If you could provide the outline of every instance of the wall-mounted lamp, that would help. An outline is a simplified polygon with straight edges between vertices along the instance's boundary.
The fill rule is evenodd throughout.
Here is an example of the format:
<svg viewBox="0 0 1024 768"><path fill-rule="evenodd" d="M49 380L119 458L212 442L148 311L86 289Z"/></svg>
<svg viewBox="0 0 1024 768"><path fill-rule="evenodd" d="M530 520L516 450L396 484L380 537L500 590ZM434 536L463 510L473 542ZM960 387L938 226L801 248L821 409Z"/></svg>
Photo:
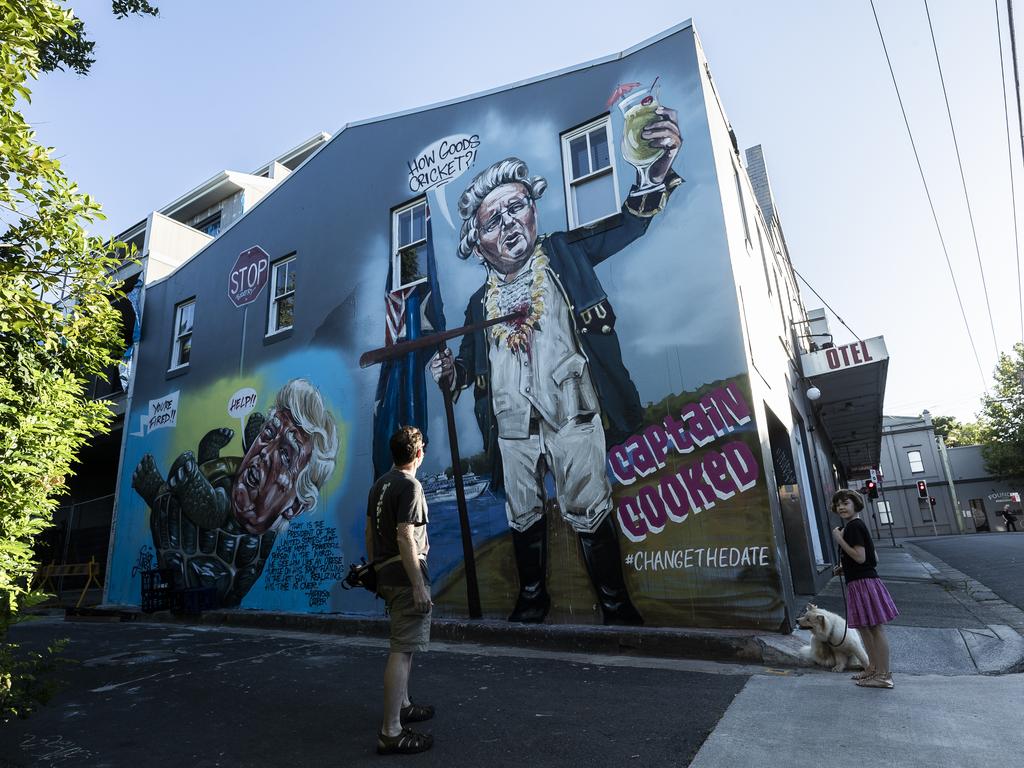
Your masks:
<svg viewBox="0 0 1024 768"><path fill-rule="evenodd" d="M806 392L807 399L813 402L821 398L821 390L816 386L812 384Z"/></svg>

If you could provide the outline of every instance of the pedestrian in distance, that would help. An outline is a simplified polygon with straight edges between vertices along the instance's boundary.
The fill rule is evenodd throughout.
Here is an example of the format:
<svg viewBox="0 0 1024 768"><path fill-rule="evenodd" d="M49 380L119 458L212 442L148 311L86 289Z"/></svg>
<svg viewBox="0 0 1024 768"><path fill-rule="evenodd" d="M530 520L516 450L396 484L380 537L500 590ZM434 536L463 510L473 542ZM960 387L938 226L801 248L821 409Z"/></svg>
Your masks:
<svg viewBox="0 0 1024 768"><path fill-rule="evenodd" d="M408 686L414 653L428 648L432 605L429 573L425 564L429 547L427 532L428 512L425 497L416 474L424 459L424 439L419 429L407 426L398 429L389 441L395 466L377 480L369 494L365 537L368 557L376 573L378 592L385 601L390 618L390 650L384 674L384 717L378 734L377 749L378 754L408 754L426 751L433 745L433 735L409 729L408 724L432 719L434 706L416 704L409 697Z"/></svg>
<svg viewBox="0 0 1024 768"><path fill-rule="evenodd" d="M837 574L845 574L847 588L847 626L859 630L868 655L868 664L864 670L853 677L859 687L890 689L894 687L890 669L890 650L883 626L898 616L898 611L888 591L876 572L877 559L871 534L859 514L864 508L864 498L854 490L840 489L833 494L830 507L845 523L832 530L833 539L841 550L840 563L833 571Z"/></svg>
<svg viewBox="0 0 1024 768"><path fill-rule="evenodd" d="M1017 532L1017 528L1016 524L1017 518L1011 509L1010 505L1006 504L1002 511L1002 517L1003 517L1007 532L1012 531Z"/></svg>

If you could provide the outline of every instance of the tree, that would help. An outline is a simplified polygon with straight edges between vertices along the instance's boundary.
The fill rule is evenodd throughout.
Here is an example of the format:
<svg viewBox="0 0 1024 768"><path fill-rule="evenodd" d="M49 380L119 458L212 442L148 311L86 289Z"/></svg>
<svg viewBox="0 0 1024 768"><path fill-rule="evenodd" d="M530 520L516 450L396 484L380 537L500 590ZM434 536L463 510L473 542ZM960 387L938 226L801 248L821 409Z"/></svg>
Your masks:
<svg viewBox="0 0 1024 768"><path fill-rule="evenodd" d="M943 437L947 447L952 447L981 444L984 440L984 431L979 422L961 422L954 417L948 416L934 416L932 422L936 434Z"/></svg>
<svg viewBox="0 0 1024 768"><path fill-rule="evenodd" d="M991 394L983 398L983 408L981 419L986 439L982 451L987 470L1003 480L1024 478L1024 344L1017 343L1010 354L1001 354L994 373L995 385Z"/></svg>
<svg viewBox="0 0 1024 768"><path fill-rule="evenodd" d="M84 23L75 17L70 27L57 33L52 37L40 40L37 46L39 57L39 69L43 72L69 69L86 76L95 60L91 55L96 44L86 38ZM112 0L112 11L117 19L121 19L133 14L159 16L159 8L152 6L145 0Z"/></svg>
<svg viewBox="0 0 1024 768"><path fill-rule="evenodd" d="M64 61L60 40L73 39L82 26L73 13L52 0L0 0L0 331L0 720L25 715L46 692L35 673L50 662L44 657L17 658L6 636L21 611L41 598L29 586L37 567L32 555L33 538L50 525L56 501L76 454L91 435L104 431L112 415L105 404L88 399L84 388L89 375L100 375L119 358L119 318L110 301L118 293L111 274L121 260L113 255L121 246L87 235L86 226L102 216L99 205L66 177L51 149L40 145L18 108L31 99L30 80L36 79L47 61ZM125 9L140 5L126 1Z"/></svg>

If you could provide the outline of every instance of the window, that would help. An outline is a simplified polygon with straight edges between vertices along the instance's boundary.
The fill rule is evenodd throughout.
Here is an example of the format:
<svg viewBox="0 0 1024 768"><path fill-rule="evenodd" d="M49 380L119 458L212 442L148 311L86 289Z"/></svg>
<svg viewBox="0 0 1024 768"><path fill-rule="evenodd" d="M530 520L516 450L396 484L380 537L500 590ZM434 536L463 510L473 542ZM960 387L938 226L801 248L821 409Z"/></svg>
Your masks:
<svg viewBox="0 0 1024 768"><path fill-rule="evenodd" d="M886 501L877 501L876 504L879 522L884 525L893 525L893 520L890 505L890 503Z"/></svg>
<svg viewBox="0 0 1024 768"><path fill-rule="evenodd" d="M758 238L759 251L761 256L766 284L769 298L773 295L772 288L767 262L766 253L762 236L760 224L756 222L756 230ZM744 222L746 222L746 218L744 213ZM742 202L742 195L741 197L741 204ZM748 237L749 240L749 232Z"/></svg>
<svg viewBox="0 0 1024 768"><path fill-rule="evenodd" d="M426 225L427 205L424 198L394 210L392 217L392 289L397 290L426 280L425 265L427 241Z"/></svg>
<svg viewBox="0 0 1024 768"><path fill-rule="evenodd" d="M221 212L217 211L215 214L211 215L192 225L194 229L196 229L212 237L217 237L221 228Z"/></svg>
<svg viewBox="0 0 1024 768"><path fill-rule="evenodd" d="M922 517L923 522L933 522L934 518L934 509L930 502L930 499L918 499L919 507Z"/></svg>
<svg viewBox="0 0 1024 768"><path fill-rule="evenodd" d="M192 299L177 305L175 309L174 337L171 355L171 370L189 365L193 331L195 300Z"/></svg>
<svg viewBox="0 0 1024 768"><path fill-rule="evenodd" d="M751 238L743 192L737 168L734 166L734 178L743 224L746 242L749 244L751 243ZM767 266L766 268L766 280L767 278ZM763 243L762 245L762 255L763 253Z"/></svg>
<svg viewBox="0 0 1024 768"><path fill-rule="evenodd" d="M597 120L562 135L563 170L566 181L566 199L570 230L593 223L617 213L620 207L617 192L617 181L611 144L611 126L609 116L605 115Z"/></svg>
<svg viewBox="0 0 1024 768"><path fill-rule="evenodd" d="M268 335L292 328L294 316L296 269L296 258L292 256L273 263L271 273L270 312L268 324Z"/></svg>
<svg viewBox="0 0 1024 768"><path fill-rule="evenodd" d="M907 453L908 460L910 465L910 469L912 473L920 473L924 472L924 467L921 453L920 451L912 450Z"/></svg>

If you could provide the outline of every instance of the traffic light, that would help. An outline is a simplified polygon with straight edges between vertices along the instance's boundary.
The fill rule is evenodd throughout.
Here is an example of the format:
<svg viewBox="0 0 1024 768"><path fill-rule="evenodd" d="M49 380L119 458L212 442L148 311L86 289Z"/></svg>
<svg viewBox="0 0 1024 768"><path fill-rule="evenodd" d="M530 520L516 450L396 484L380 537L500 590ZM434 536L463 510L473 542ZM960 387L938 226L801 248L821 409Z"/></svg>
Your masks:
<svg viewBox="0 0 1024 768"><path fill-rule="evenodd" d="M930 506L935 507L937 502L935 497L933 496L931 497L930 498Z"/></svg>
<svg viewBox="0 0 1024 768"><path fill-rule="evenodd" d="M866 483L865 488L869 499L877 499L879 494L877 484L874 480L867 480Z"/></svg>
<svg viewBox="0 0 1024 768"><path fill-rule="evenodd" d="M923 499L929 499L929 494L926 481L922 480L917 481L917 486L919 497Z"/></svg>

